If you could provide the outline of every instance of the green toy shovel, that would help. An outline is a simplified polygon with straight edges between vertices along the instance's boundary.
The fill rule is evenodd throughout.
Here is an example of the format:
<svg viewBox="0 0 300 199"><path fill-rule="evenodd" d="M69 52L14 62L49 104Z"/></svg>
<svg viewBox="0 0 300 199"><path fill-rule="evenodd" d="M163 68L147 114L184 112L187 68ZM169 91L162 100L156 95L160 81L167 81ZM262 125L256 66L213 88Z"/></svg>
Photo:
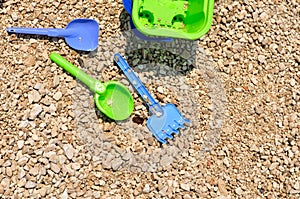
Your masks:
<svg viewBox="0 0 300 199"><path fill-rule="evenodd" d="M90 90L94 92L94 100L97 107L100 111L110 118L114 120L125 120L130 116L133 111L134 107L134 101L130 92L124 85L115 81L108 81L103 83L98 80L94 79L75 66L70 63L64 58L58 54L53 51L50 55L50 59L68 72L73 76L77 78L86 85L90 88Z"/></svg>

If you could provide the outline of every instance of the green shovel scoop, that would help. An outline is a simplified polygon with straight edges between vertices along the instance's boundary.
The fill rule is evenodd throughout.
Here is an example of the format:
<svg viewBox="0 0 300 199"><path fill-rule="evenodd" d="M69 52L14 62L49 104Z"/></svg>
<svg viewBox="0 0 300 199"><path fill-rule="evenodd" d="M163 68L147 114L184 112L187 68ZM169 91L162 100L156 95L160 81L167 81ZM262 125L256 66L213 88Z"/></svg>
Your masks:
<svg viewBox="0 0 300 199"><path fill-rule="evenodd" d="M50 59L68 72L73 76L77 78L86 85L90 88L90 90L94 92L94 100L96 105L98 109L108 117L114 120L125 120L130 116L133 111L134 107L134 101L132 96L129 90L122 84L115 81L108 81L103 83L91 77L75 66L70 63L64 58L58 54L53 51L50 55Z"/></svg>

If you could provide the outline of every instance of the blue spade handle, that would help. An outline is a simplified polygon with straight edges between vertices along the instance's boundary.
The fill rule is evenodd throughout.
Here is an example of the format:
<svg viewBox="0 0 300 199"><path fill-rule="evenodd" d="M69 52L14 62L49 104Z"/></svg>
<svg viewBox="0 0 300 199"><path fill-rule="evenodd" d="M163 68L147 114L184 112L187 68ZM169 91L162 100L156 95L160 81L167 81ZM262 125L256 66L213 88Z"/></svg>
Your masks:
<svg viewBox="0 0 300 199"><path fill-rule="evenodd" d="M67 29L49 28L31 28L15 27L11 27L6 29L8 33L24 34L28 34L43 35L51 37L63 37L70 36L76 34L76 32L71 29Z"/></svg>
<svg viewBox="0 0 300 199"><path fill-rule="evenodd" d="M149 111L159 117L160 116L164 113L163 112L162 108L151 95L144 85L134 72L133 70L119 53L116 53L114 56L114 60L130 82L142 98L149 108Z"/></svg>

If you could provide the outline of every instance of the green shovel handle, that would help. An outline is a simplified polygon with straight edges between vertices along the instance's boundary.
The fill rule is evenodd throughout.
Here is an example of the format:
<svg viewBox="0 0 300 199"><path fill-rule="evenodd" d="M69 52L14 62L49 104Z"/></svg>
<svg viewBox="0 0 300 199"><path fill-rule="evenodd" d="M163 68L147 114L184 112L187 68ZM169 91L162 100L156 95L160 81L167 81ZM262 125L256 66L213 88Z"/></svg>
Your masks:
<svg viewBox="0 0 300 199"><path fill-rule="evenodd" d="M86 85L94 92L95 92L99 94L103 93L105 90L105 85L103 84L99 81L95 79L88 75L84 72L69 62L64 58L55 52L52 52L50 55L50 59L58 65L64 69L68 72L73 76L77 78Z"/></svg>

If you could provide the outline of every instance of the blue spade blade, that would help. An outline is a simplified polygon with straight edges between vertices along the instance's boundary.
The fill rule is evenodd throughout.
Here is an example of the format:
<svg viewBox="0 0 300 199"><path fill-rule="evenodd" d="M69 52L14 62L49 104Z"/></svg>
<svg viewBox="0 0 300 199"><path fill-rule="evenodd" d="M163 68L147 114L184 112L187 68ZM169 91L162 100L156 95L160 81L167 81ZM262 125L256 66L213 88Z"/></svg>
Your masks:
<svg viewBox="0 0 300 199"><path fill-rule="evenodd" d="M45 35L51 37L63 37L69 46L76 50L87 51L92 51L96 49L98 45L99 29L99 25L95 20L91 19L75 19L70 22L65 29L47 28L31 28L13 27L7 28L7 32L11 33L22 34L26 34Z"/></svg>

